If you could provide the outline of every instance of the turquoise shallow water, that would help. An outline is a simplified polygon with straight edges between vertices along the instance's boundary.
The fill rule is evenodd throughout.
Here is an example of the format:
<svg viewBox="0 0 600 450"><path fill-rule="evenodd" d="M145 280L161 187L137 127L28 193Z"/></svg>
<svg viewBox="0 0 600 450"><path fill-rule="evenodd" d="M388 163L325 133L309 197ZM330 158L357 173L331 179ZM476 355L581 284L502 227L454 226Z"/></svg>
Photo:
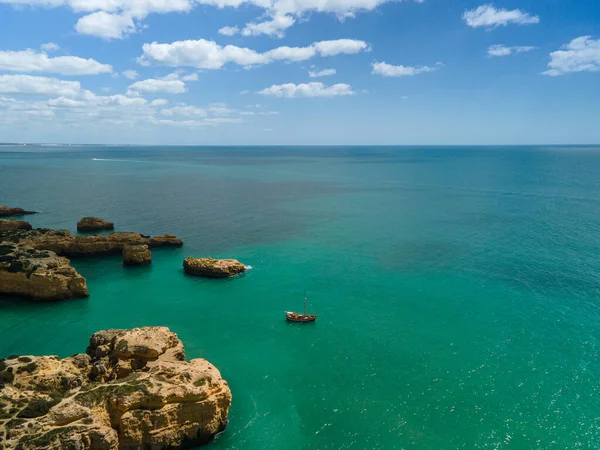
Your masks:
<svg viewBox="0 0 600 450"><path fill-rule="evenodd" d="M97 215L116 222L118 230L151 234L174 233L186 242L182 249L154 250L151 268L124 269L118 257L72 261L88 281L91 298L57 303L35 303L9 298L0 299L0 354L69 354L84 351L89 334L102 328L167 325L183 339L188 358L205 357L214 363L231 385L234 399L228 428L208 449L598 449L600 420L598 414L600 319L600 147L447 148L369 147L343 148L259 148L7 147L0 150L0 203L42 211L28 218L35 226L71 229L83 215ZM205 280L184 276L180 263L185 256L234 257L253 267L247 274L231 280ZM301 308L303 288L308 289L310 309L321 316L314 325L298 326L284 322L283 310Z"/></svg>

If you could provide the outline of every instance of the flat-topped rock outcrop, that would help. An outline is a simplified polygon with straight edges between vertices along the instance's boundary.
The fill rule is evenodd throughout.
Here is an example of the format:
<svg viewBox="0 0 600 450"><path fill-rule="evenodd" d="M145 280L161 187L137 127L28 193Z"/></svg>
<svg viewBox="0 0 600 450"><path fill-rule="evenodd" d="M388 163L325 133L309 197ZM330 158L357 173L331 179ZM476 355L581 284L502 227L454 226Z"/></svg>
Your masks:
<svg viewBox="0 0 600 450"><path fill-rule="evenodd" d="M178 449L207 443L226 427L231 399L230 389L218 370L206 360L196 359L186 362L183 345L175 333L164 327L146 327L129 330L106 330L92 335L86 353L62 359L55 356L14 356L0 361L0 446L6 450L60 449L104 450L165 449Z"/></svg>
<svg viewBox="0 0 600 450"><path fill-rule="evenodd" d="M114 230L114 223L106 221L100 218L94 217L83 217L77 224L77 231L91 231L110 230Z"/></svg>
<svg viewBox="0 0 600 450"><path fill-rule="evenodd" d="M45 229L35 229L28 231L22 230L0 231L0 241L16 242L42 250L49 250L58 254L71 257L116 254L122 254L125 245L146 245L150 248L173 246L180 246L184 243L175 236L168 234L161 236L145 236L138 233L116 232L106 236L95 235L83 236L75 236L64 230L57 231Z"/></svg>
<svg viewBox="0 0 600 450"><path fill-rule="evenodd" d="M9 230L32 230L32 227L30 223L22 220L4 220L0 219L0 231Z"/></svg>
<svg viewBox="0 0 600 450"><path fill-rule="evenodd" d="M149 249L148 245L125 245L123 252L123 264L127 266L146 265L151 264L152 260L151 252Z"/></svg>
<svg viewBox="0 0 600 450"><path fill-rule="evenodd" d="M238 261L233 259L224 259L222 260L210 258L186 258L183 263L184 271L191 275L213 278L225 278L234 276L244 272L247 270L246 266Z"/></svg>
<svg viewBox="0 0 600 450"><path fill-rule="evenodd" d="M13 208L1 205L0 206L0 217L19 216L32 214L36 214L36 212L32 211L28 211L21 208Z"/></svg>
<svg viewBox="0 0 600 450"><path fill-rule="evenodd" d="M54 252L38 250L31 247L4 242L0 244L0 294L20 296L43 300L59 300L89 296L85 278L80 275L71 265L67 258L57 256Z"/></svg>

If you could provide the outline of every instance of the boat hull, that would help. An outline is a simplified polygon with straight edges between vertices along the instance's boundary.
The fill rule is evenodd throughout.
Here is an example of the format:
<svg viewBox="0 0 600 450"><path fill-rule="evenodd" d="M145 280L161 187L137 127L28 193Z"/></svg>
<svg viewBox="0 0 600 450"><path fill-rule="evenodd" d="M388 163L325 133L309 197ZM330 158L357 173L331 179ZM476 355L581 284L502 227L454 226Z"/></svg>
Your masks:
<svg viewBox="0 0 600 450"><path fill-rule="evenodd" d="M314 322L318 316L314 315L307 315L299 314L288 312L286 312L286 320L292 322L303 323Z"/></svg>

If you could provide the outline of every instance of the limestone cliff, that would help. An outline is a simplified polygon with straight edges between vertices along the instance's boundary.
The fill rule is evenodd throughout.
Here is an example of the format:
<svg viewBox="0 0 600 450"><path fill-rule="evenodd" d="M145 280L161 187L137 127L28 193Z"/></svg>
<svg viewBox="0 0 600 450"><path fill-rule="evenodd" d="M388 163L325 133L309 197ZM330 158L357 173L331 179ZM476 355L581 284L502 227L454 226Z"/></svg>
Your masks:
<svg viewBox="0 0 600 450"><path fill-rule="evenodd" d="M182 342L166 327L146 327L130 330L107 330L92 335L87 353L61 359L53 356L33 357L10 357L0 361L0 447L7 450L60 449L92 450L177 449L206 443L226 427L231 398L231 391L217 369L205 360L199 358L186 363Z"/></svg>
<svg viewBox="0 0 600 450"><path fill-rule="evenodd" d="M54 252L37 250L31 247L14 244L2 243L0 247L0 294L23 296L35 299L48 300L58 300L79 297L85 297L89 295L85 280L70 264L68 258L58 257Z"/></svg>

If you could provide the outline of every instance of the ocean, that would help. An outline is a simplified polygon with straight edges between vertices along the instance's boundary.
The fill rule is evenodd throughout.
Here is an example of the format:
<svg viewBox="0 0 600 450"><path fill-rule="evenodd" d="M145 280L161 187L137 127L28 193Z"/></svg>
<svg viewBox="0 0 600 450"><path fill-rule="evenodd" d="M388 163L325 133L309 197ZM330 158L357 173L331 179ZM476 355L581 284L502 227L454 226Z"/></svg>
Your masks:
<svg viewBox="0 0 600 450"><path fill-rule="evenodd" d="M90 334L100 329L168 325L183 341L188 359L202 357L214 363L231 386L233 397L229 427L206 449L426 449L599 449L600 323L600 147L210 147L0 146L0 203L41 212L27 218L34 226L75 230L79 218L92 215L116 222L116 230L154 234L173 233L184 240L184 248L154 250L152 267L123 268L120 256L73 260L73 264L87 280L91 298L53 303L39 303L13 298L0 298L0 354L55 354L63 357L85 351ZM252 267L245 275L225 280L200 279L183 275L182 260L189 255L235 258ZM285 323L284 310L301 310L305 288L310 312L320 315L316 323L307 325Z"/></svg>

